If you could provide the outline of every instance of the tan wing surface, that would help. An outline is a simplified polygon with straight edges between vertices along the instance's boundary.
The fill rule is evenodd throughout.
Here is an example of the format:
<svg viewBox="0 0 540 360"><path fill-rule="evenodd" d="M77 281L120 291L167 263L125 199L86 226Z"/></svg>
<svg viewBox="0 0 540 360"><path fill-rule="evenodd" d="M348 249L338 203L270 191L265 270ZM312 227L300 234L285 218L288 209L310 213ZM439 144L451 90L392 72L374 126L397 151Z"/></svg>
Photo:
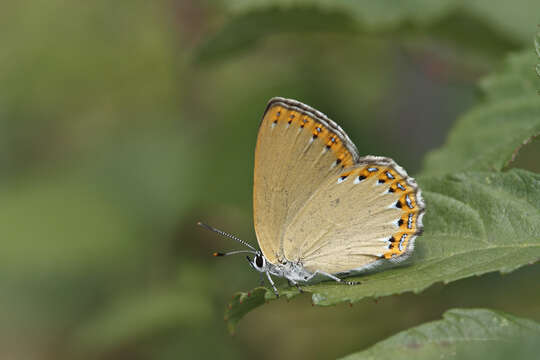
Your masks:
<svg viewBox="0 0 540 360"><path fill-rule="evenodd" d="M254 176L254 225L259 245L267 260L273 263L283 259L284 250L283 235L288 223L292 219L327 178L335 178L343 169L356 163L359 159L356 149L342 129L320 112L297 101L275 97L269 102L260 125L256 146Z"/></svg>
<svg viewBox="0 0 540 360"><path fill-rule="evenodd" d="M287 259L294 261L301 261L306 269L313 272L319 270L331 273L340 273L363 268L382 258L398 261L406 258L413 246L414 240L421 230L424 204L414 179L408 177L406 172L389 158L367 156L360 159L354 166L344 169L340 174L329 176L289 222L284 235L284 254Z"/></svg>

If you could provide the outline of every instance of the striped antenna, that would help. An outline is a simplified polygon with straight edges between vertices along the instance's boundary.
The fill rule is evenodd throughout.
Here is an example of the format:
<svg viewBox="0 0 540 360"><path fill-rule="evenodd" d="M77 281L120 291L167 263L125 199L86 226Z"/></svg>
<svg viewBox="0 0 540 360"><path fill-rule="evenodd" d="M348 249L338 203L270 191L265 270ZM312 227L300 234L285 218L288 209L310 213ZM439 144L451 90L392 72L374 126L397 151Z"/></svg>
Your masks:
<svg viewBox="0 0 540 360"><path fill-rule="evenodd" d="M238 242L249 248L254 252L257 253L257 250L252 246L246 242L231 234L225 232L221 230L215 228L207 224L203 223L199 221L197 225L219 234L237 241ZM214 253L214 256L224 256L227 254L219 253Z"/></svg>

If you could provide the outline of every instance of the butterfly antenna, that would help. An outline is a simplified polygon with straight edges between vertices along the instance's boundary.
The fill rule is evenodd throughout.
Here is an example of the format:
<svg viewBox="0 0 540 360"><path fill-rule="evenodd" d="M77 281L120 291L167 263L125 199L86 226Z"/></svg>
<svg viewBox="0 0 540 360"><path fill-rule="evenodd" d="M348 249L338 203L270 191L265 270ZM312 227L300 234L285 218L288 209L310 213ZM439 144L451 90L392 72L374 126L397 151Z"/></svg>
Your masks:
<svg viewBox="0 0 540 360"><path fill-rule="evenodd" d="M256 252L251 250L234 250L236 251L232 251L224 253L220 252L215 252L211 254L216 257L223 256L236 255L234 254L247 253L256 254Z"/></svg>
<svg viewBox="0 0 540 360"><path fill-rule="evenodd" d="M197 225L219 234L237 241L238 242L249 248L254 252L258 251L252 246L248 243L231 234L225 232L221 230L215 228L207 224L203 223L199 221ZM214 253L214 256L223 256L226 254L220 253Z"/></svg>

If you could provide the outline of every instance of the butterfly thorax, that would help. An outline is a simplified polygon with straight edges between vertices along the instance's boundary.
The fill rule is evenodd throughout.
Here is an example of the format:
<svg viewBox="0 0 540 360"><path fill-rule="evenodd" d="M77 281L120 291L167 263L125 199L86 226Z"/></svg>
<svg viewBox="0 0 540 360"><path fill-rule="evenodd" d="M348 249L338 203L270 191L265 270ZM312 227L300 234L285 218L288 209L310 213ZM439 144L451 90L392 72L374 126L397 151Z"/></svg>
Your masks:
<svg viewBox="0 0 540 360"><path fill-rule="evenodd" d="M307 281L312 278L313 273L305 269L301 262L283 261L281 263L275 264L268 262L267 264L268 270L271 274L276 276L283 277L294 282L301 281Z"/></svg>

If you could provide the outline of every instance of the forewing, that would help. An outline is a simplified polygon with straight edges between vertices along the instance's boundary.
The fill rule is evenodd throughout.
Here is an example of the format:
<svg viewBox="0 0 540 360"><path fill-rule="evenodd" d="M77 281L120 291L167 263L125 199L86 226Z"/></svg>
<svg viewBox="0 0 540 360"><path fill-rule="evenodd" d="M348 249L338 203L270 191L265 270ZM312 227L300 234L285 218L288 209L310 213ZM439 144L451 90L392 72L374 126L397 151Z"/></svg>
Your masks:
<svg viewBox="0 0 540 360"><path fill-rule="evenodd" d="M400 167L389 158L366 156L351 168L344 169L341 173L328 177L298 211L288 224L284 236L284 254L288 260L301 261L306 269L313 272L319 270L331 273L340 273L365 268L381 259L400 261L407 257L413 247L415 237L421 232L424 203L415 181Z"/></svg>
<svg viewBox="0 0 540 360"><path fill-rule="evenodd" d="M359 159L355 146L340 127L317 110L294 100L279 98L274 98L269 102L260 125L255 154L254 183L254 225L260 248L269 262L274 263L283 258L286 245L283 240L284 232L291 220L297 216L306 203L327 179L337 177L342 170L355 164Z"/></svg>

